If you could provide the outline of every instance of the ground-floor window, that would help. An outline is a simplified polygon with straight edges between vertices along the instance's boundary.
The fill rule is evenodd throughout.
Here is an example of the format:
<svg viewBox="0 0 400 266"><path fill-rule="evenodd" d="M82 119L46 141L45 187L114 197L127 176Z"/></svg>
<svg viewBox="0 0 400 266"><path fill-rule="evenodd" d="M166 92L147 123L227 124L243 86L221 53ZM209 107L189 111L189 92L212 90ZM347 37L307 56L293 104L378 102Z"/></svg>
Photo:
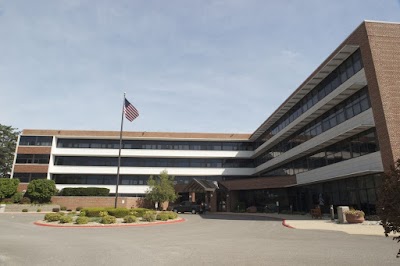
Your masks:
<svg viewBox="0 0 400 266"><path fill-rule="evenodd" d="M366 214L371 215L376 214L376 210L377 192L381 184L381 175L370 175L353 177L306 186L291 188L289 192L289 197L294 210L302 211L306 211L319 205L324 212L329 212L330 205L339 206L349 206L354 208L363 210Z"/></svg>

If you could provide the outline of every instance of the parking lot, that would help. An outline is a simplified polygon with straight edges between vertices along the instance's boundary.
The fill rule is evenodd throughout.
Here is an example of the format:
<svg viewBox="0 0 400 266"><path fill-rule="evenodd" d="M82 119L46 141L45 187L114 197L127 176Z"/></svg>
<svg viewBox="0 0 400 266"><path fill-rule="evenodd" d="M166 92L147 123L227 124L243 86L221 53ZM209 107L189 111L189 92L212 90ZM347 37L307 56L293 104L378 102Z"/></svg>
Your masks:
<svg viewBox="0 0 400 266"><path fill-rule="evenodd" d="M395 256L400 245L388 238L377 236L350 235L340 232L308 230L299 230L283 227L281 221L263 217L211 214L201 215L181 214L187 221L183 223L142 227L112 228L52 228L33 225L33 221L41 219L44 214L24 214L0 214L0 265L168 265L399 265L400 261Z"/></svg>

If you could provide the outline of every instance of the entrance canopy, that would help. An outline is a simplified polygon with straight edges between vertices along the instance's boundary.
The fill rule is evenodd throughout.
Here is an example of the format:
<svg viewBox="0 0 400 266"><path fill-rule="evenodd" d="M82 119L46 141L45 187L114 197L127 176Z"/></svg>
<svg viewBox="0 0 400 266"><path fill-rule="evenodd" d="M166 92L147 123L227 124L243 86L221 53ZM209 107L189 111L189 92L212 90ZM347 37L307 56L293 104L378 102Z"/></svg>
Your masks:
<svg viewBox="0 0 400 266"><path fill-rule="evenodd" d="M192 182L187 185L184 190L190 192L204 193L205 192L215 192L218 188L219 190L218 182L214 181L204 180L199 180L195 178L193 178Z"/></svg>

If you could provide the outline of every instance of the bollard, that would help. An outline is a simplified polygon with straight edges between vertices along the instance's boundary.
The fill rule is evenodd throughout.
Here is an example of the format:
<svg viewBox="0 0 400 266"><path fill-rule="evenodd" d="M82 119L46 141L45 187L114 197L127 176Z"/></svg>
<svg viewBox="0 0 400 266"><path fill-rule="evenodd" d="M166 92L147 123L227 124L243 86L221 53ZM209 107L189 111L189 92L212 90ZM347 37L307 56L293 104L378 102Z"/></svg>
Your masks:
<svg viewBox="0 0 400 266"><path fill-rule="evenodd" d="M330 209L331 219L333 222L334 218L334 210L333 205L330 205Z"/></svg>

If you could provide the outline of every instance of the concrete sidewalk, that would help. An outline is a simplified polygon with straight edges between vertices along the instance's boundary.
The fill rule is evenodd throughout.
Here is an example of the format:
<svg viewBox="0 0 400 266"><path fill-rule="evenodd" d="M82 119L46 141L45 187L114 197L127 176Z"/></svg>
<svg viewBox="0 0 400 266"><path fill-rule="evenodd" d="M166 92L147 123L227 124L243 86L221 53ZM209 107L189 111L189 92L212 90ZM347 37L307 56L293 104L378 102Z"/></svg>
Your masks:
<svg viewBox="0 0 400 266"><path fill-rule="evenodd" d="M286 225L291 227L295 229L308 230L318 230L339 231L351 234L366 235L385 236L383 227L379 223L379 221L366 221L360 224L340 224L336 221L331 221L329 217L326 216L321 219L312 219L309 214L303 215L294 215L271 213L267 214L263 213L228 213L231 215L238 215L261 216L283 220ZM224 214L223 212L218 214Z"/></svg>

